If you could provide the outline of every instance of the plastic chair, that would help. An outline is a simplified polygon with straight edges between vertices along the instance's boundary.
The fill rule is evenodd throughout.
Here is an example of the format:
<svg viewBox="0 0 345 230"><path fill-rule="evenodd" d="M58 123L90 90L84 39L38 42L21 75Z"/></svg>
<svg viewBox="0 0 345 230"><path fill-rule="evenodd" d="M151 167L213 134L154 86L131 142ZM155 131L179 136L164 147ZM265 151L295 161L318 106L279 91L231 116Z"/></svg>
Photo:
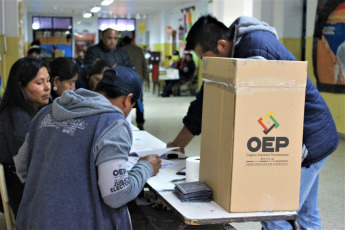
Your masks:
<svg viewBox="0 0 345 230"><path fill-rule="evenodd" d="M13 213L11 208L9 204L9 200L7 190L6 182L5 177L4 168L2 164L0 164L0 191L2 199L2 203L3 205L5 218L7 230L14 230L15 228L15 221Z"/></svg>
<svg viewBox="0 0 345 230"><path fill-rule="evenodd" d="M153 65L152 68L152 74L153 90L153 94L155 91L156 86L158 83L158 95L160 90L159 80L158 82L159 76L159 65Z"/></svg>

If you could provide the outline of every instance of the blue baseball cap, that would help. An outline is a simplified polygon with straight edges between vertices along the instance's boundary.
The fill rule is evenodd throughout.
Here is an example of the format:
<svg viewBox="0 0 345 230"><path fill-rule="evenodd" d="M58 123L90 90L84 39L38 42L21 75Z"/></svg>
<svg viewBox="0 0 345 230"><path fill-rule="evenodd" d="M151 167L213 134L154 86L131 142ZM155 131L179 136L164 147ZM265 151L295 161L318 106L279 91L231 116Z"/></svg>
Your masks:
<svg viewBox="0 0 345 230"><path fill-rule="evenodd" d="M130 68L122 66L118 66L113 68L105 70L103 74L103 77L101 81L102 82L108 85L114 86L128 93L132 93L137 99L137 103L138 107L143 114L144 110L144 109L142 104L140 100L142 92L142 82L137 72Z"/></svg>

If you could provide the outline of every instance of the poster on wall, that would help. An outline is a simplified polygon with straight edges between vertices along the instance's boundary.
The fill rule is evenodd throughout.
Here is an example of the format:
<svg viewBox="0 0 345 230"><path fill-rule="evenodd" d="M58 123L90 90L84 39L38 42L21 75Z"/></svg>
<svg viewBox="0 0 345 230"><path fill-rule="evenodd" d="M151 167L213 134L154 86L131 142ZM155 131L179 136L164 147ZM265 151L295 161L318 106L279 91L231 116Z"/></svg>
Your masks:
<svg viewBox="0 0 345 230"><path fill-rule="evenodd" d="M89 47L95 44L95 34L93 33L74 33L75 43L75 57L77 57L79 52L82 50L86 51Z"/></svg>
<svg viewBox="0 0 345 230"><path fill-rule="evenodd" d="M183 15L183 29L184 27L183 35L183 39L184 43L187 35L189 31L195 22L196 21L195 6L191 6L193 7L184 8L186 9L181 9L181 11ZM179 35L181 39L182 36L180 35Z"/></svg>
<svg viewBox="0 0 345 230"><path fill-rule="evenodd" d="M324 92L341 93L345 93L345 0L319 0L318 4L313 43L313 63L314 71L317 81L317 86L320 91Z"/></svg>

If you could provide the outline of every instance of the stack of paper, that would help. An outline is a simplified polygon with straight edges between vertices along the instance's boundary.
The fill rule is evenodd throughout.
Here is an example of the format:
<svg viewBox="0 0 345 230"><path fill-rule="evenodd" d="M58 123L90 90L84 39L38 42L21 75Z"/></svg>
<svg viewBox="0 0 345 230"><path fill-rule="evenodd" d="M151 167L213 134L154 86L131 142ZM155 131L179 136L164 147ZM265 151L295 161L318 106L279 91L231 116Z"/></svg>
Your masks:
<svg viewBox="0 0 345 230"><path fill-rule="evenodd" d="M174 190L174 194L183 202L208 202L213 200L212 197L212 189L202 182L198 181L194 182L189 182L176 184Z"/></svg>

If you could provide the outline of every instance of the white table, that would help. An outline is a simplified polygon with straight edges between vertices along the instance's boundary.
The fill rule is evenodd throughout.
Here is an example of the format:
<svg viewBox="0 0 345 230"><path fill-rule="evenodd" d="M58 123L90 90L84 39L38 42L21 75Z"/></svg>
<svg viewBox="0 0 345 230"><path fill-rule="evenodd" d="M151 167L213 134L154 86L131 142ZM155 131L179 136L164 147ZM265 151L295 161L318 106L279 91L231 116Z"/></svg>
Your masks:
<svg viewBox="0 0 345 230"><path fill-rule="evenodd" d="M184 178L185 176L176 175L176 172L185 167L185 160L175 160L181 163L179 165L172 167L161 169L159 173L154 177L150 178L147 183L150 189L155 191L165 204L175 211L184 223L190 225L197 225L216 224L236 222L256 221L271 220L295 220L297 214L295 211L281 212L259 212L237 213L230 213L226 211L216 203L214 201L210 202L181 202L172 192L175 186L175 183L169 181L176 179Z"/></svg>
<svg viewBox="0 0 345 230"><path fill-rule="evenodd" d="M167 68L161 67L159 69L159 75L158 79L161 80L179 80L179 73L178 69L171 68Z"/></svg>
<svg viewBox="0 0 345 230"><path fill-rule="evenodd" d="M180 163L171 167L162 168L156 176L150 178L147 182L147 184L151 190L157 193L158 197L177 214L183 223L189 225L199 225L220 224L224 224L234 222L260 221L281 220L295 220L297 215L296 211L276 212L259 212L237 213L230 213L226 211L215 202L181 202L172 192L175 186L175 183L180 183L185 181L175 182L170 182L173 180L185 178L186 177L175 173L185 167L185 159L174 160L174 161ZM146 133L145 138L145 142L148 148L155 146L162 146L163 142L149 133Z"/></svg>

